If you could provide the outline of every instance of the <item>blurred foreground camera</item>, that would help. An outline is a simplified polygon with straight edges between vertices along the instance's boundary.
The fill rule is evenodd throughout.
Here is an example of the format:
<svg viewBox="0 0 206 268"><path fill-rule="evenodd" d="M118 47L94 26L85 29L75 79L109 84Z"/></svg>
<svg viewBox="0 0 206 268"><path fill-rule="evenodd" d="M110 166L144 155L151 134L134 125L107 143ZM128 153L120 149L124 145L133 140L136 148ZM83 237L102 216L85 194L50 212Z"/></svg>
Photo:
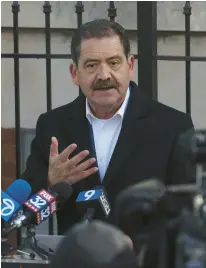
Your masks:
<svg viewBox="0 0 206 268"><path fill-rule="evenodd" d="M150 179L129 187L118 195L115 204L115 224L132 237L138 257L138 263L139 267L178 268L206 268L206 131L190 131L180 137L180 144L188 155L193 163L196 167L196 183L185 185L175 185L165 186L159 179ZM181 207L179 201L179 196L185 196L185 194L192 197L193 203L193 208L192 210L187 207ZM174 204L178 204L175 212Z"/></svg>

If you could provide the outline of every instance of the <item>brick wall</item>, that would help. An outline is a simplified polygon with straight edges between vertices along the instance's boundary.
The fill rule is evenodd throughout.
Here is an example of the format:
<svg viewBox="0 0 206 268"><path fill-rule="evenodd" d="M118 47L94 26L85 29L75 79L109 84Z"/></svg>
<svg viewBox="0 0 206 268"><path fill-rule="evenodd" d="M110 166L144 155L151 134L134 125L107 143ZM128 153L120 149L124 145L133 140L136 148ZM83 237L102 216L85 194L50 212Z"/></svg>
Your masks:
<svg viewBox="0 0 206 268"><path fill-rule="evenodd" d="M15 178L16 174L16 153L15 130L14 128L10 129L1 128L1 148L2 153L1 157L2 161L2 169L1 173L2 179L2 189L5 190L12 182Z"/></svg>
<svg viewBox="0 0 206 268"><path fill-rule="evenodd" d="M2 128L1 129L1 189L4 190L16 179L16 150L15 133L15 129L13 128L8 129ZM16 244L16 232L13 232L9 237L9 243L11 243L14 247Z"/></svg>

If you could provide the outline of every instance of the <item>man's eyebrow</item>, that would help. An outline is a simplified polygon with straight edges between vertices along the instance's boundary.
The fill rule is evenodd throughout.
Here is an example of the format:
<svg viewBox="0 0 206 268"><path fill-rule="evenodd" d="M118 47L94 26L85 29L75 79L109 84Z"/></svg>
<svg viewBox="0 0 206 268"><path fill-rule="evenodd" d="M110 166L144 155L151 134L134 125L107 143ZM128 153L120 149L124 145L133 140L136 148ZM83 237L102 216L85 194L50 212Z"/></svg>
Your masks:
<svg viewBox="0 0 206 268"><path fill-rule="evenodd" d="M93 58L87 58L84 62L84 64L87 64L89 62L98 62L100 60Z"/></svg>
<svg viewBox="0 0 206 268"><path fill-rule="evenodd" d="M87 58L86 60L85 58L84 65L85 65L89 62L99 62L100 60L101 59L93 58ZM115 56L112 56L106 59L107 61L110 60L116 59L120 59L122 58L118 55L113 55Z"/></svg>
<svg viewBox="0 0 206 268"><path fill-rule="evenodd" d="M121 59L121 56L117 55L115 55L113 56L108 58L107 60L117 59Z"/></svg>

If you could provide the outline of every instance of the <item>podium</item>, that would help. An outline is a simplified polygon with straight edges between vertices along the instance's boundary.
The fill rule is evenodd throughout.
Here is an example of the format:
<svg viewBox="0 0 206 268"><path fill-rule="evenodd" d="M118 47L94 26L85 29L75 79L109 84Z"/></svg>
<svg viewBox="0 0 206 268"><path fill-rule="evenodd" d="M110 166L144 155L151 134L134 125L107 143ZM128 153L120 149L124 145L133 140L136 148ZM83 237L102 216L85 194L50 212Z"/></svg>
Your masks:
<svg viewBox="0 0 206 268"><path fill-rule="evenodd" d="M49 261L45 261L38 259L40 260L34 259L36 260L26 259L25 257L19 256L15 256L11 257L5 257L1 259L1 267L4 268L39 268L49 266L47 265L51 262Z"/></svg>
<svg viewBox="0 0 206 268"><path fill-rule="evenodd" d="M13 254L9 256L2 257L1 260L1 267L4 268L39 268L48 266L50 262L50 260L43 260L37 255L36 254L35 259L31 259L29 255L33 251L31 250L26 250L22 250L27 253L29 254L27 255L21 252L17 252L17 254ZM38 243L39 246L48 252L51 252L51 256L55 251L58 245L61 241L63 237L64 236L50 235L36 235L36 239Z"/></svg>

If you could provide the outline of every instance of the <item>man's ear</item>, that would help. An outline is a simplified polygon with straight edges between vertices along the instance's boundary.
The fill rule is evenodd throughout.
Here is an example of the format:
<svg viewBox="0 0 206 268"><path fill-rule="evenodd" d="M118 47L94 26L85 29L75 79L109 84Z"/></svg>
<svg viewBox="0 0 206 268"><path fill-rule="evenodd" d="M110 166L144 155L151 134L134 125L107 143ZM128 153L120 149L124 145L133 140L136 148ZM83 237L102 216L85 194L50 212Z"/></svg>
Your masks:
<svg viewBox="0 0 206 268"><path fill-rule="evenodd" d="M133 55L130 55L128 59L129 69L129 74L130 80L133 80L134 72L134 66L135 60Z"/></svg>
<svg viewBox="0 0 206 268"><path fill-rule="evenodd" d="M79 85L78 77L76 65L73 63L71 63L69 67L70 72L73 82L76 86L80 86Z"/></svg>

